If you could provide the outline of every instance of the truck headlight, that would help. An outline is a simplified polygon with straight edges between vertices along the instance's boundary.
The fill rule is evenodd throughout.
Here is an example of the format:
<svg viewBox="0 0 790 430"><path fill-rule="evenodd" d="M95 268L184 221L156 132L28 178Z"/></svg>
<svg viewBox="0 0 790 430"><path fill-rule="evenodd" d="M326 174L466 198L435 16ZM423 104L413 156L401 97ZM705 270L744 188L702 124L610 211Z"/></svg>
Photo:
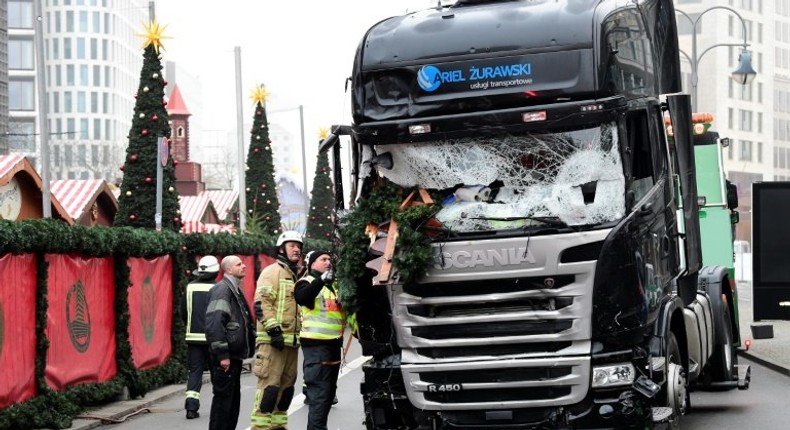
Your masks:
<svg viewBox="0 0 790 430"><path fill-rule="evenodd" d="M623 363L619 364L593 367L592 388L599 388L631 385L635 378L635 367L630 363Z"/></svg>

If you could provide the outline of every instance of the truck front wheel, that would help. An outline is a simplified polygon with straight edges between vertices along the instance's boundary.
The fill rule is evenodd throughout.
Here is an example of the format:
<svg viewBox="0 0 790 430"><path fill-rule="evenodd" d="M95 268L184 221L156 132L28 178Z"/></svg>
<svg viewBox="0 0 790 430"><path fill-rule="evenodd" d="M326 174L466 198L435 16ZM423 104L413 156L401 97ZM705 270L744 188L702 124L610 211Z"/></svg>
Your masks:
<svg viewBox="0 0 790 430"><path fill-rule="evenodd" d="M672 408L673 413L671 421L671 429L680 429L680 417L685 414L689 404L689 395L685 369L683 368L681 353L676 339L674 333L670 332L667 338L667 351L666 355L667 365L667 380L666 384L667 406Z"/></svg>

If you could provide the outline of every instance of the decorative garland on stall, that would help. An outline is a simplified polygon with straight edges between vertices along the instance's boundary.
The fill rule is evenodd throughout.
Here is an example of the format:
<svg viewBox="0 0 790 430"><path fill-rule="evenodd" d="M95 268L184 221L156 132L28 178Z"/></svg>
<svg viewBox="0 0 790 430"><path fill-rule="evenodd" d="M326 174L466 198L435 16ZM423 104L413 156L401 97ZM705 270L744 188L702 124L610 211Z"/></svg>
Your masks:
<svg viewBox="0 0 790 430"><path fill-rule="evenodd" d="M111 401L118 398L127 387L131 398L143 397L150 390L167 384L183 382L186 378L186 345L184 339L185 328L180 309L189 275L196 264L195 255L227 255L232 253L246 255L265 253L271 246L272 238L227 235L182 235L172 232L126 227L96 227L70 226L57 219L14 221L0 220L0 254L34 253L37 257L36 342L35 374L37 395L29 400L0 410L0 428L69 428L73 419L86 407ZM116 286L114 309L116 314L116 363L119 373L108 382L78 385L59 391L50 390L45 381L46 357L49 343L46 337L48 268L44 256L49 253L62 254L77 254L89 257L113 256L115 261L114 277ZM173 355L163 365L144 371L137 370L133 364L129 334L129 307L126 292L130 286L127 259L131 257L150 258L168 254L174 256L173 283L173 329L171 333Z"/></svg>

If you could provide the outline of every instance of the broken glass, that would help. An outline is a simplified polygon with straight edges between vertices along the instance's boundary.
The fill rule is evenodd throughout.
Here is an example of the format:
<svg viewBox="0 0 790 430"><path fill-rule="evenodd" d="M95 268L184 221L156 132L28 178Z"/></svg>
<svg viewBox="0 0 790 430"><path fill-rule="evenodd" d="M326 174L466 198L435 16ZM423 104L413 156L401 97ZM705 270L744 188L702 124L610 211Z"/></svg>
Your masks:
<svg viewBox="0 0 790 430"><path fill-rule="evenodd" d="M375 147L376 154L388 152L392 155L392 169L377 168L378 174L403 187L419 187L441 191L444 196L441 211L435 216L448 229L459 232L521 228L536 225L554 224L558 221L570 226L594 225L622 218L625 213L624 178L616 123L608 123L597 127L551 133L533 133L500 137L479 137L415 144L380 145Z"/></svg>

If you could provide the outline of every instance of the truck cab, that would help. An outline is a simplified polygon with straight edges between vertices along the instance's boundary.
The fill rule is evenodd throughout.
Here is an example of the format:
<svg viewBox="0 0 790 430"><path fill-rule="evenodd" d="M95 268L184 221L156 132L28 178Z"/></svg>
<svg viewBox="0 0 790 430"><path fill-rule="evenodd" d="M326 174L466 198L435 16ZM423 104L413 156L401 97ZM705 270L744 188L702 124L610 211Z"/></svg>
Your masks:
<svg viewBox="0 0 790 430"><path fill-rule="evenodd" d="M704 383L738 386L732 353L732 319L728 318L729 339L720 316L733 305L725 300L726 270L703 267L690 98L680 93L678 48L672 2L659 0L575 2L459 1L454 4L382 20L368 31L357 49L352 76L352 126L336 126L321 148L333 151L338 202L342 202L338 135L350 135L353 208L341 217L338 270L341 299L357 316L363 353L372 357L364 367L363 395L368 429L515 428L651 428L655 423L677 427L688 406L688 390ZM664 116L671 116L672 135L667 132Z"/></svg>

